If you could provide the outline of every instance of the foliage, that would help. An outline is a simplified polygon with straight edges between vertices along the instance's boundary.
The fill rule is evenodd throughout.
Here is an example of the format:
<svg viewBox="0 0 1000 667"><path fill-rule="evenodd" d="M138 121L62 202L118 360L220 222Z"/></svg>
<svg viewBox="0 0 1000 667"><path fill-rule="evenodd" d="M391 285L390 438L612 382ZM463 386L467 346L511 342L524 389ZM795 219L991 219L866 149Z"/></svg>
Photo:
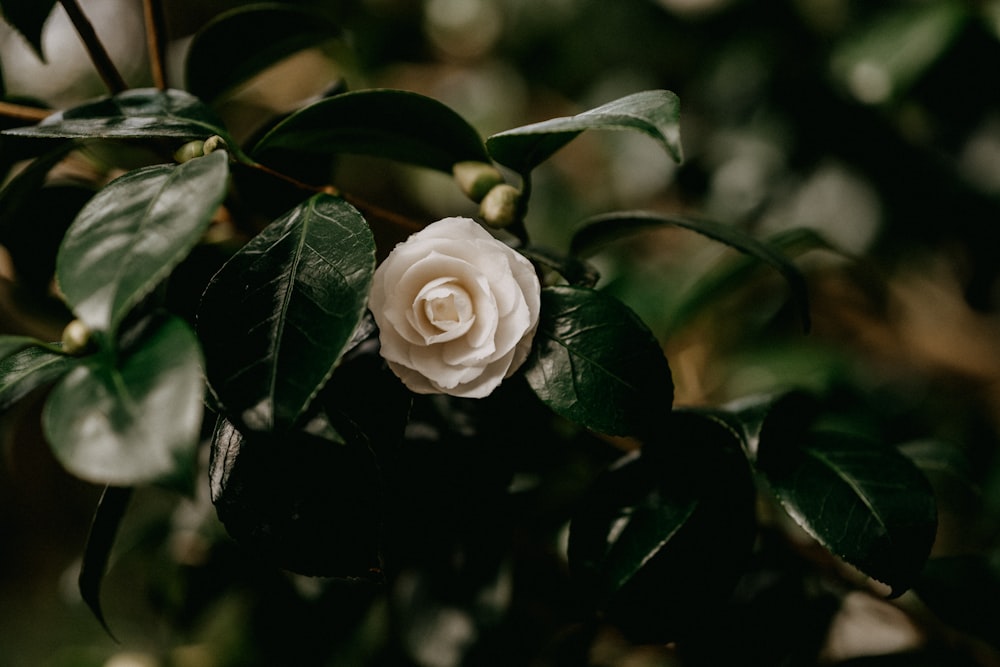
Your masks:
<svg viewBox="0 0 1000 667"><path fill-rule="evenodd" d="M829 623L828 599L855 589L895 599L913 588L947 622L986 640L991 629L959 608L950 583L972 589L966 570L929 559L939 528L935 486L856 385L834 382L808 387L794 379L698 405L674 406L679 384L671 335L747 288L763 265L784 280L760 303L743 301L741 313L719 323L728 336L764 343L803 335L784 313L790 310L807 333L817 316L797 254L832 244L803 228L766 238L747 225L674 210L606 211L563 221L546 207L547 169L596 133L643 139L664 161L683 163L681 99L668 89L633 91L585 110L493 133L484 140L471 121L442 101L410 90L338 84L250 133L230 131L224 110L243 85L291 54L328 45L350 31L323 8L263 2L220 12L194 33L185 64L187 89L138 87L110 94L3 131L3 149L30 160L0 191L0 238L19 267L33 251L52 254L49 279L28 280L35 300L58 303L59 341L23 332L0 336L0 408L38 397L45 440L65 471L105 489L83 557L79 589L100 622L113 630L118 620L102 607L101 589L120 528L143 490L158 488L195 498L205 489L228 536L213 540L214 564L235 587L279 571L320 578L317 633L287 651L295 664L577 664L610 628L633 645L672 643L682 664L710 664L719 641L704 629L733 630L726 616L767 604L766 569L799 582L781 591ZM383 362L367 301L374 271L394 243L425 225L422 217L387 210L345 187L354 155L381 165L363 177L377 180L399 165L450 176L458 165L481 164L510 198L499 213L485 204L491 193L465 191L483 224L533 263L542 282L539 322L528 361L483 400L409 393ZM675 272L697 285L648 318L650 286L612 263L610 280L598 276L627 240L659 238L679 227L740 254L708 271L677 259ZM32 232L32 218L49 176L68 160L98 156L107 164L83 203L63 211L57 245ZM40 51L41 21L55 3L3 0L4 18ZM922 26L944 36L932 46L943 51L965 14L952 10L901 16L900 39ZM922 52L894 71L892 95L913 84L935 54ZM228 594L194 575L187 604L202 613ZM835 61L844 68L871 55L875 38L863 35ZM470 626L468 641L442 639L448 612ZM545 610L530 609L532 577L544 578ZM556 227L565 249L538 243ZM263 617L281 617L281 602L272 600ZM442 644L454 655L449 662L432 658ZM789 664L779 651L759 664ZM249 663L267 664L268 648Z"/></svg>

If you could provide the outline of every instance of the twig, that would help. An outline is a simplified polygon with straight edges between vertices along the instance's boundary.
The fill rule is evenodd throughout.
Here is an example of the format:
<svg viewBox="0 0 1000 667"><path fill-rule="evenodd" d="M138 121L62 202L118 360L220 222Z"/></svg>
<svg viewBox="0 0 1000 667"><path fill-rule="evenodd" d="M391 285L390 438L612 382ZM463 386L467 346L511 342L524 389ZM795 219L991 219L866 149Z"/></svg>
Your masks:
<svg viewBox="0 0 1000 667"><path fill-rule="evenodd" d="M91 23L82 11L77 0L59 0L88 51L90 57L103 81L113 95L126 90L128 86L115 66L96 33Z"/></svg>
<svg viewBox="0 0 1000 667"><path fill-rule="evenodd" d="M164 59L166 27L161 0L143 0L148 52L153 83L158 89L165 90L168 86L164 64Z"/></svg>
<svg viewBox="0 0 1000 667"><path fill-rule="evenodd" d="M23 120L33 122L39 122L43 120L53 113L53 110L34 107L8 102L0 101L0 116L19 120Z"/></svg>
<svg viewBox="0 0 1000 667"><path fill-rule="evenodd" d="M416 232L423 228L425 224L401 214L388 210L358 197L344 192L332 185L317 186L305 183L288 175L256 162L246 161L244 165L287 183L299 189L314 193L324 193L340 197L368 216L377 218L408 234Z"/></svg>

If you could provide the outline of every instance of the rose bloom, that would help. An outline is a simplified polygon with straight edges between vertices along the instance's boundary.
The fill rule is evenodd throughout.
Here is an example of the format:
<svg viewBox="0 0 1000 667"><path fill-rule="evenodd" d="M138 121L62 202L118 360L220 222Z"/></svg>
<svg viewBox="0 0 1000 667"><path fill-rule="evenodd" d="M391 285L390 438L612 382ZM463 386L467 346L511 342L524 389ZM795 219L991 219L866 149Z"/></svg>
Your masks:
<svg viewBox="0 0 1000 667"><path fill-rule="evenodd" d="M369 305L380 331L381 355L409 389L417 393L442 393L461 397L484 398L526 361L537 325L540 302L540 285L532 264L469 218L452 217L435 222L396 246L374 273Z"/></svg>

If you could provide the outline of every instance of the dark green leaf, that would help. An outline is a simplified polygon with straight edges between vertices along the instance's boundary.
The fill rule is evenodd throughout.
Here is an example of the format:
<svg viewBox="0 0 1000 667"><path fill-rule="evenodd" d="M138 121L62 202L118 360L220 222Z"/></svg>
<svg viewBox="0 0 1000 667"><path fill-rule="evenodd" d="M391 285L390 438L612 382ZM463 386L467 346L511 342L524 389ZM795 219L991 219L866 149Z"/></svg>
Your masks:
<svg viewBox="0 0 1000 667"><path fill-rule="evenodd" d="M322 13L306 8L274 3L259 3L237 8L219 15L200 29L191 42L186 61L186 89L203 100L212 101L287 56L304 49L319 45L339 35L339 29Z"/></svg>
<svg viewBox="0 0 1000 667"><path fill-rule="evenodd" d="M116 535L132 494L132 489L127 487L106 486L94 515L87 541L78 581L81 597L109 635L113 636L104 616L100 601L100 590Z"/></svg>
<svg viewBox="0 0 1000 667"><path fill-rule="evenodd" d="M707 220L697 220L638 211L613 213L597 216L586 220L575 233L571 242L571 252L576 255L587 256L594 253L604 244L614 239L640 231L658 227L671 226L685 228L722 243L767 263L777 270L788 282L793 300L798 304L803 327L806 332L810 327L810 318L807 286L804 276L793 263L769 244L756 239L734 226Z"/></svg>
<svg viewBox="0 0 1000 667"><path fill-rule="evenodd" d="M342 154L361 154L385 158L427 167L450 173L455 162L471 160L489 161L481 140L475 129L453 110L432 98L401 90L373 89L345 93L315 103L295 113L274 128L257 143L252 152L253 158L266 162L268 152L274 149L285 149L333 155Z"/></svg>
<svg viewBox="0 0 1000 667"><path fill-rule="evenodd" d="M42 32L44 25L57 1L55 0L1 0L0 9L6 22L15 28L25 37L41 60L45 60L42 45Z"/></svg>
<svg viewBox="0 0 1000 667"><path fill-rule="evenodd" d="M612 435L643 435L672 407L673 385L669 367L660 345L638 317L626 306L616 299L594 290L564 286L547 288L542 291L540 320L532 352L526 364L525 378L542 401L557 413L589 429Z"/></svg>
<svg viewBox="0 0 1000 667"><path fill-rule="evenodd" d="M219 517L232 537L244 547L279 566L301 574L321 576L378 578L382 506L379 474L372 452L360 443L340 443L300 431L281 433L241 433L232 423L220 418L213 437L210 479L211 496Z"/></svg>
<svg viewBox="0 0 1000 667"><path fill-rule="evenodd" d="M584 260L560 256L546 249L533 246L529 246L518 250L525 256L539 266L554 271L564 278L571 285L582 287L595 287L600 277L596 268Z"/></svg>
<svg viewBox="0 0 1000 667"><path fill-rule="evenodd" d="M375 242L364 218L344 200L327 195L316 195L267 227L227 262L206 289L198 314L199 329L207 356L209 384L234 419L259 431L289 427L301 416L335 367L363 316L375 263Z"/></svg>
<svg viewBox="0 0 1000 667"><path fill-rule="evenodd" d="M624 458L599 478L581 504L571 523L568 554L572 573L597 605L637 641L668 641L700 624L703 615L731 590L747 561L756 533L754 506L755 492L749 466L732 431L714 418L698 414L677 412L661 420L658 433L638 451Z"/></svg>
<svg viewBox="0 0 1000 667"><path fill-rule="evenodd" d="M954 445L940 440L927 439L907 442L899 446L899 450L912 461L927 477L934 491L939 512L949 512L959 515L972 515L982 510L983 496L982 490L975 480L976 475L973 464L962 450Z"/></svg>
<svg viewBox="0 0 1000 667"><path fill-rule="evenodd" d="M664 313L663 320L669 327L665 335L682 328L705 307L727 294L731 294L752 279L754 272L760 269L760 258L755 255L740 255L720 264L698 280L693 286L682 294L669 313ZM766 239L765 244L786 257L795 257L806 252L819 249L833 251L832 247L813 230L801 228L780 233ZM807 305L802 303L803 313L808 314Z"/></svg>
<svg viewBox="0 0 1000 667"><path fill-rule="evenodd" d="M509 130L493 135L487 139L487 149L495 160L523 174L529 172L585 130L594 129L639 131L657 140L677 162L682 160L679 126L679 100L674 93L664 90L651 90L636 93L574 116L557 118Z"/></svg>
<svg viewBox="0 0 1000 667"><path fill-rule="evenodd" d="M30 336L22 336L0 335L0 360L1 360L39 342Z"/></svg>
<svg viewBox="0 0 1000 667"><path fill-rule="evenodd" d="M27 338L27 347L6 357L3 348L5 343L9 343L12 337L0 337L0 410L5 409L22 398L34 389L54 381L76 366L80 361L76 358L61 354L49 348L36 346L38 342Z"/></svg>
<svg viewBox="0 0 1000 667"><path fill-rule="evenodd" d="M57 259L57 279L65 297L77 316L95 331L114 331L129 310L160 283L186 256L202 236L226 193L228 178L228 157L224 151L217 152L179 165L158 165L132 171L114 181L91 199L68 230Z"/></svg>
<svg viewBox="0 0 1000 667"><path fill-rule="evenodd" d="M17 224L18 220L25 212L25 204L31 195L41 189L50 170L66 156L77 145L73 142L66 141L30 163L8 182L4 186L0 194L0 241L5 241L8 237L12 228Z"/></svg>
<svg viewBox="0 0 1000 667"><path fill-rule="evenodd" d="M129 349L119 350L116 359L108 350L87 358L54 388L43 410L43 426L57 458L73 474L91 482L123 486L162 482L183 487L192 481L187 477L193 467L203 411L204 385L198 341L186 324L178 318L170 317L151 326Z"/></svg>
<svg viewBox="0 0 1000 667"><path fill-rule="evenodd" d="M49 300L59 247L70 225L95 192L91 187L70 183L48 185L36 190L23 192L15 205L16 211L9 211L12 215L7 220L0 241L9 252L18 285L38 296L38 301Z"/></svg>
<svg viewBox="0 0 1000 667"><path fill-rule="evenodd" d="M40 138L87 138L142 139L163 138L181 140L205 139L213 135L221 135L235 151L235 143L229 138L221 121L210 109L194 96L180 90L132 89L111 97L104 97L52 115L36 125L5 130L4 134Z"/></svg>
<svg viewBox="0 0 1000 667"><path fill-rule="evenodd" d="M911 585L923 566L936 534L936 512L934 498L927 480L914 464L896 449L854 434L810 429L801 411L777 408L764 422L758 446L757 466L767 479L783 507L796 522L830 551L868 575L890 586L893 595L899 595Z"/></svg>

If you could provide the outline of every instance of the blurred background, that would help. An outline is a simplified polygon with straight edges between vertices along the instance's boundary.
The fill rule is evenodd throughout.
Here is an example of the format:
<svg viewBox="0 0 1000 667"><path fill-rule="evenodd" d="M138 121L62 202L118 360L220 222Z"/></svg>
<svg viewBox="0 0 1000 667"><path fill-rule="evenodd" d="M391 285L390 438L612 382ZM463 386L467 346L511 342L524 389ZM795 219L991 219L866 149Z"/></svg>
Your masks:
<svg viewBox="0 0 1000 667"><path fill-rule="evenodd" d="M307 3L331 12L345 29L340 42L298 54L217 104L235 134L244 137L332 86L406 88L434 97L456 109L485 136L518 125L579 112L641 89L666 88L680 95L684 163L677 165L650 139L634 133L587 133L536 171L528 227L535 242L565 252L575 226L590 214L639 209L710 217L773 240L808 276L814 322L811 334L802 334L780 277L730 250L679 229L624 238L594 258L606 287L633 307L661 339L674 373L678 406L717 406L790 386L840 393L848 413L909 453L925 468L938 493L941 527L934 556L983 555L996 566L1000 534L1000 318L1000 2L985 0L613 0L349 0ZM121 644L110 641L75 593L79 558L99 489L69 478L51 459L37 434L37 398L3 416L0 470L0 667L89 665L109 667L330 664L368 664L384 632L385 601L362 587L260 571L227 540L206 497L182 500L155 490L141 491L125 524L106 584L106 612ZM995 648L946 629L916 608L845 597L813 629L789 625L790 635L815 634L821 663L866 664L862 657L903 652L909 661L876 664L1000 664ZM62 109L105 91L59 8L45 26L43 64L17 33L0 26L0 61L6 95ZM425 220L476 212L445 175L351 158L336 184L387 208ZM131 86L150 85L139 0L80 1ZM24 303L17 270L0 246L0 332L59 336L59 316ZM170 82L183 88L184 52L193 32L218 13L245 3L210 0L167 1ZM376 664L457 665L468 635L460 617L399 661ZM680 665L668 650L633 647L607 637L590 652L591 665ZM280 637L269 631L269 623L296 628ZM331 604L329 590L340 600L366 600L366 604ZM983 573L983 586L996 585L996 569ZM985 618L998 620L996 601Z"/></svg>

